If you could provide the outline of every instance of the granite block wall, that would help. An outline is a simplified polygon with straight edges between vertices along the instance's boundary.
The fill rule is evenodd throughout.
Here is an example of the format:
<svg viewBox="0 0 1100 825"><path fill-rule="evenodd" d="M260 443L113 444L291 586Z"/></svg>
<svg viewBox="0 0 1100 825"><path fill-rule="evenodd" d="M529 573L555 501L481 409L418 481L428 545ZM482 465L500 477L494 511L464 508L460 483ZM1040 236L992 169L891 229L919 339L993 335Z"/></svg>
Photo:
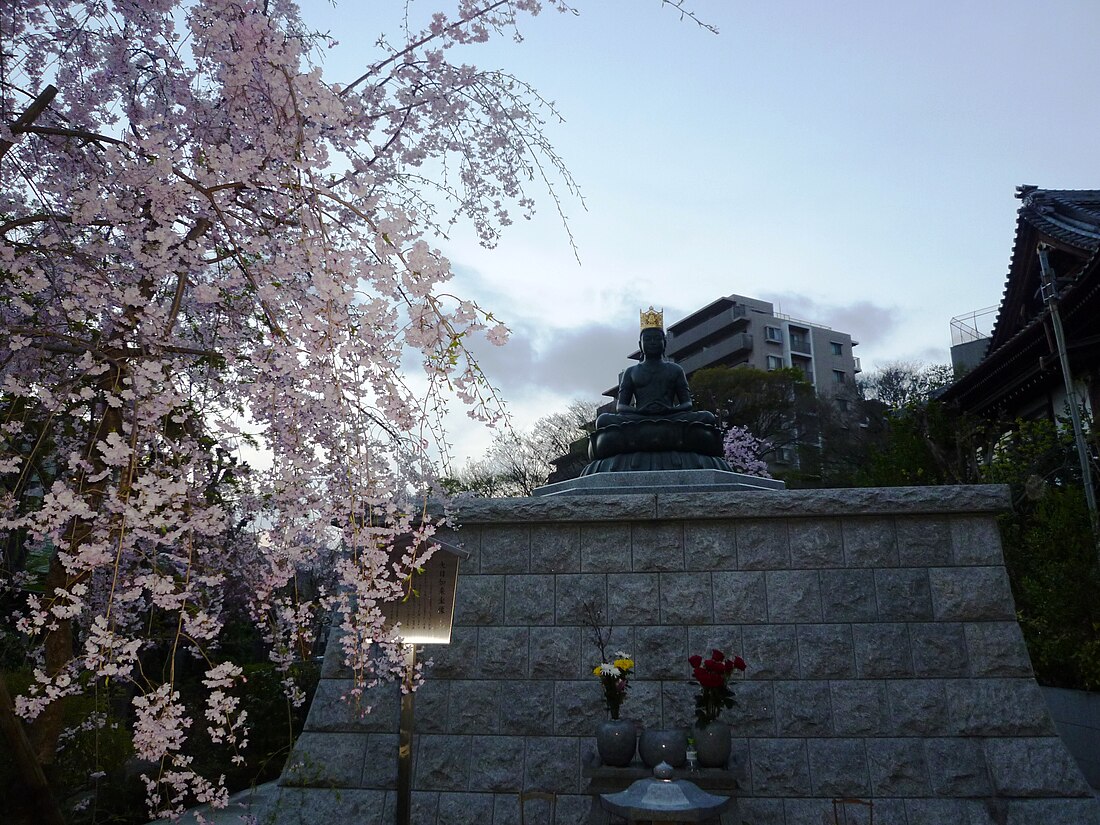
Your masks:
<svg viewBox="0 0 1100 825"><path fill-rule="evenodd" d="M590 672L599 656L583 624L582 605L594 600L614 622L613 645L630 651L638 664L622 715L657 729L691 724L694 693L686 658L714 647L741 653L749 664L745 680L735 683L737 706L724 714L736 736L730 767L738 776L739 820L746 825L789 825L830 822L836 796L873 800L875 821L884 825L1100 824L1100 809L1077 766L1058 737L1032 672L1014 611L994 518L1008 498L999 486L597 496L475 501L463 509L455 540L471 554L460 570L452 644L423 649L435 663L416 699L414 823L518 824L518 791L537 788L558 794L557 823L606 822L593 806L583 771L594 751L593 729L604 717L599 685ZM284 777L277 822L308 822L318 815L380 825L394 821L398 697L393 687L374 690L374 712L361 718L338 699L348 686L331 644L320 687Z"/></svg>

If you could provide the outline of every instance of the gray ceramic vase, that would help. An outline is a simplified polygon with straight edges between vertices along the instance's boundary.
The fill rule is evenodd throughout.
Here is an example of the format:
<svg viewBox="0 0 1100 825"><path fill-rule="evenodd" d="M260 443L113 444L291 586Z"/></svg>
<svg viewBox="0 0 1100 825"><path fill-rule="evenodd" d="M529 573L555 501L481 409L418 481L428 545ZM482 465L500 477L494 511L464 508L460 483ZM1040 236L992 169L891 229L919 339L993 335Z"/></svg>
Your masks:
<svg viewBox="0 0 1100 825"><path fill-rule="evenodd" d="M636 749L637 735L634 722L630 720L608 720L599 724L596 729L597 747L602 763L609 766L620 767L627 766L633 761Z"/></svg>
<svg viewBox="0 0 1100 825"><path fill-rule="evenodd" d="M639 751L644 765L651 768L663 761L675 768L681 768L686 764L687 744L687 730L683 728L662 730L644 730L639 741Z"/></svg>
<svg viewBox="0 0 1100 825"><path fill-rule="evenodd" d="M731 752L731 730L729 725L720 721L714 721L701 728L696 726L693 731L695 740L699 765L704 768L726 768Z"/></svg>

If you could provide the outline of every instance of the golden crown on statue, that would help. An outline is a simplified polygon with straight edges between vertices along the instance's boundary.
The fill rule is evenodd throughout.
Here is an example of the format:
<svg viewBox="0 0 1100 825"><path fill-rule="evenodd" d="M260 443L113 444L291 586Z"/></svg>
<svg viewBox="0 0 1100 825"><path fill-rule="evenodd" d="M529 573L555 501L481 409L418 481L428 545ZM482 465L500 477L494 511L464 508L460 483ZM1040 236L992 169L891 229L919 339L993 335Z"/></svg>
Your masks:
<svg viewBox="0 0 1100 825"><path fill-rule="evenodd" d="M663 310L659 311L655 310L651 304L647 311L640 311L640 330L654 328L663 330Z"/></svg>

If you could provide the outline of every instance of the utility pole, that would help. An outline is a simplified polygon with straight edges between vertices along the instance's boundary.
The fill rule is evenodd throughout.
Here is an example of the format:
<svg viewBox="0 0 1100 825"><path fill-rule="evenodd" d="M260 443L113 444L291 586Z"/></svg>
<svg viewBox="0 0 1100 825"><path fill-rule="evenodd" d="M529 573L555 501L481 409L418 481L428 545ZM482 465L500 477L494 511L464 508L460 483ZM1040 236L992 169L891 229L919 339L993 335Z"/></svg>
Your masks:
<svg viewBox="0 0 1100 825"><path fill-rule="evenodd" d="M1055 275L1049 261L1049 246L1042 242L1037 249L1041 270L1042 296L1049 312L1062 372L1078 455L1094 541L1100 552L1100 521L1098 517L1096 497L1092 479L1090 456L1081 420L1076 389L1071 375L1066 344L1058 307L1058 292Z"/></svg>

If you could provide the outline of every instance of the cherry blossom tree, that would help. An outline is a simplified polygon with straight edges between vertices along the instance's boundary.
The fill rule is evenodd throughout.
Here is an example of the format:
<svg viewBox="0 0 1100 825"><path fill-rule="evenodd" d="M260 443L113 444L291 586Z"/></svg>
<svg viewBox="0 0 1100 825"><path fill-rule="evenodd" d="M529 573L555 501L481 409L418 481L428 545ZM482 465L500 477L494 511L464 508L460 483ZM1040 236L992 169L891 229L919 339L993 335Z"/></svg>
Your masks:
<svg viewBox="0 0 1100 825"><path fill-rule="evenodd" d="M734 471L771 479L766 462L761 457L772 448L767 442L757 437L746 427L733 424L726 432L723 439L723 447L724 457Z"/></svg>
<svg viewBox="0 0 1100 825"><path fill-rule="evenodd" d="M490 246L514 213L531 214L531 182L573 194L575 185L541 131L554 109L517 78L451 60L459 47L516 32L520 17L540 12L536 0L467 0L380 40L362 74L339 85L324 79L315 59L327 39L310 31L291 0L24 0L0 5L0 153L3 187L0 197L0 518L8 583L22 602L14 621L34 660L34 684L13 702L31 735L18 724L2 726L32 783L58 745L61 697L114 681L131 686L135 752L156 767L144 776L152 814L171 812L192 801L225 802L225 787L192 771L186 751L190 732L205 726L214 740L242 748L247 727L232 693L242 671L217 651L228 581L249 582L249 614L262 627L274 661L286 665L307 648L317 610L339 609L346 653L360 691L401 667L396 638L377 605L402 595L440 522L423 507L434 475L430 457L449 398L485 422L501 415L495 393L465 349L472 334L502 344L508 330L480 305L449 292L450 264L431 244L437 231L463 220ZM296 597L297 576L337 547L336 586L311 602ZM185 707L174 682L180 656L203 661L207 697L203 707ZM39 593L21 589L28 555L50 559ZM160 646L166 668L151 673L142 665L149 646ZM250 470L234 458L245 447L264 457ZM393 556L394 537L412 534L408 550ZM10 710L0 681L0 713ZM563 0L541 4L565 12Z"/></svg>

